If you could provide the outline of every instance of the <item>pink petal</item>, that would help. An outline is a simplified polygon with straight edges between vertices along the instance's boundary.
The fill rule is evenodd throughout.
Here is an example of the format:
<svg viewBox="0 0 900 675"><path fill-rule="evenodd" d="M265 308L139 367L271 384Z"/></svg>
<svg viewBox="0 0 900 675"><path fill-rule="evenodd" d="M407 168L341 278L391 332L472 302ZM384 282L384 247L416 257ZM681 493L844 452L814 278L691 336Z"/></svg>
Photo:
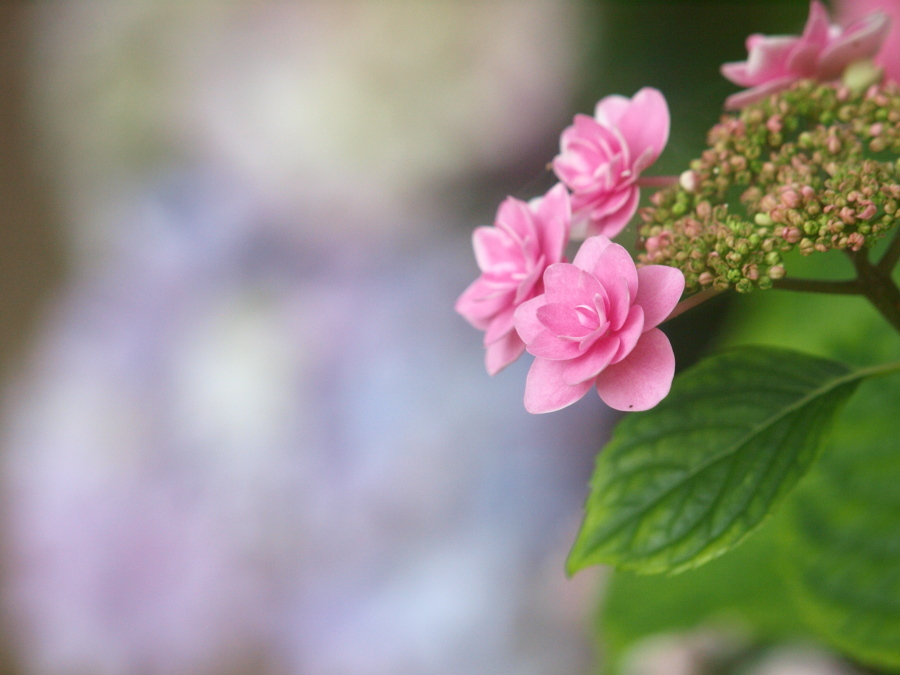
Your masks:
<svg viewBox="0 0 900 675"><path fill-rule="evenodd" d="M610 214L616 213L627 207L628 202L633 198L633 194L636 189L630 185L625 186L612 192L576 193L572 198L573 208L579 211L586 210L593 219L598 220Z"/></svg>
<svg viewBox="0 0 900 675"><path fill-rule="evenodd" d="M499 206L495 223L495 227L507 232L520 242L524 242L528 238L533 236L534 231L533 214L526 203L512 197L508 197Z"/></svg>
<svg viewBox="0 0 900 675"><path fill-rule="evenodd" d="M617 125L633 157L639 156L648 148L652 149L654 159L661 154L668 140L670 125L670 116L666 101L661 92L653 88L645 87L638 91L632 99L629 107L620 117Z"/></svg>
<svg viewBox="0 0 900 675"><path fill-rule="evenodd" d="M787 61L795 47L799 44L799 38L792 36L777 36L773 37L764 37L757 41L749 52L743 72L727 63L719 69L724 76L740 86L753 86L762 84L772 79L788 74L786 67ZM741 77L734 79L735 75Z"/></svg>
<svg viewBox="0 0 900 675"><path fill-rule="evenodd" d="M616 334L620 341L619 347L612 360L612 363L618 363L625 359L634 349L644 331L644 317L642 307L635 305L631 309L626 320L620 329Z"/></svg>
<svg viewBox="0 0 900 675"><path fill-rule="evenodd" d="M822 47L814 44L806 43L800 43L792 50L790 55L785 62L785 71L798 79L805 78L811 78L816 76L817 66Z"/></svg>
<svg viewBox="0 0 900 675"><path fill-rule="evenodd" d="M593 270L602 253L613 244L610 239L602 235L587 238L580 246L571 264L574 266L583 270Z"/></svg>
<svg viewBox="0 0 900 675"><path fill-rule="evenodd" d="M493 376L508 365L517 360L525 350L525 344L513 330L501 339L493 343L487 347L485 357L485 365L488 373Z"/></svg>
<svg viewBox="0 0 900 675"><path fill-rule="evenodd" d="M594 276L574 264L564 263L556 263L545 270L543 280L547 302L564 302L576 305L581 304L589 305L593 303L594 296L598 294L605 297L606 293L601 284Z"/></svg>
<svg viewBox="0 0 900 675"><path fill-rule="evenodd" d="M620 330L627 318L633 304L633 300L628 288L627 280L622 276L617 279L610 281L607 290L608 297L607 306L607 317L610 323L610 330L615 331Z"/></svg>
<svg viewBox="0 0 900 675"><path fill-rule="evenodd" d="M495 342L503 337L510 332L514 332L514 315L515 307L510 305L496 315L491 321L485 333L484 340L484 345L487 346Z"/></svg>
<svg viewBox="0 0 900 675"><path fill-rule="evenodd" d="M820 57L816 74L819 79L825 81L839 78L847 66L854 62L875 57L890 33L891 26L890 19L884 14L879 12L869 16L850 27L839 37L825 48Z"/></svg>
<svg viewBox="0 0 900 675"><path fill-rule="evenodd" d="M563 184L559 183L549 190L540 202L537 211L538 234L541 250L545 256L548 264L560 262L563 258L565 248L568 242L569 230L571 226L571 208L569 195Z"/></svg>
<svg viewBox="0 0 900 675"><path fill-rule="evenodd" d="M627 283L629 298L635 298L638 290L638 278L635 264L630 254L619 244L612 243L603 249L593 261L593 268L589 270L610 295L610 302L614 301L612 295L619 287L616 282L623 277Z"/></svg>
<svg viewBox="0 0 900 675"><path fill-rule="evenodd" d="M810 12L802 36L803 41L822 47L826 46L828 39L830 26L829 17L826 9L819 0L812 0L810 7Z"/></svg>
<svg viewBox="0 0 900 675"><path fill-rule="evenodd" d="M563 378L566 384L573 385L594 379L602 370L608 366L619 347L620 341L616 335L606 335L595 343L588 351L581 356L571 360L563 370Z"/></svg>
<svg viewBox="0 0 900 675"><path fill-rule="evenodd" d="M546 303L546 295L540 295L532 299L523 303L515 310L514 317L514 324L517 332L522 340L527 344L533 341L538 335L546 330L544 326L537 318L537 310Z"/></svg>
<svg viewBox="0 0 900 675"><path fill-rule="evenodd" d="M572 303L548 303L537 309L537 318L553 335L564 337L582 338L599 328L602 324L606 324L605 315L591 317L591 321L587 325L579 320L579 315Z"/></svg>
<svg viewBox="0 0 900 675"><path fill-rule="evenodd" d="M668 339L659 329L655 328L643 334L635 347L625 359L618 363L609 366L598 375L596 382L599 395L606 404L615 409L625 411L638 411L650 409L660 402L669 392L674 375L675 363L674 354Z"/></svg>
<svg viewBox="0 0 900 675"><path fill-rule="evenodd" d="M556 411L578 401L594 385L592 380L573 385L566 384L563 378L563 372L567 365L567 362L549 361L537 357L531 367L526 380L524 400L526 411L537 414Z"/></svg>
<svg viewBox="0 0 900 675"><path fill-rule="evenodd" d="M720 66L720 73L727 79L735 84L745 87L751 86L749 74L746 61L740 62L729 62L725 63Z"/></svg>
<svg viewBox="0 0 900 675"><path fill-rule="evenodd" d="M640 190L636 187L632 187L629 191L629 199L619 210L615 212L597 219L590 217L590 227L592 232L596 234L602 234L608 237L615 237L627 226L637 209L640 195Z"/></svg>
<svg viewBox="0 0 900 675"><path fill-rule="evenodd" d="M522 279L517 286L513 304L517 305L522 303L532 294L539 279L541 279L547 266L545 256L541 255L530 270Z"/></svg>
<svg viewBox="0 0 900 675"><path fill-rule="evenodd" d="M669 315L679 301L684 289L685 281L683 273L676 268L660 265L651 265L638 269L638 291L633 303L642 307L644 315L644 331L648 330L658 325Z"/></svg>
<svg viewBox="0 0 900 675"><path fill-rule="evenodd" d="M725 102L725 106L726 110L737 110L751 104L764 99L770 95L778 92L790 86L797 79L793 76L789 75L782 78L773 80L765 84L732 95L727 98Z"/></svg>
<svg viewBox="0 0 900 675"><path fill-rule="evenodd" d="M478 278L464 291L455 303L455 310L475 327L484 331L495 315L512 303L513 295L512 291L498 291L496 287L488 283L482 278Z"/></svg>
<svg viewBox="0 0 900 675"><path fill-rule="evenodd" d="M500 264L513 260L517 255L517 247L505 232L494 227L482 226L475 228L472 236L474 252L477 264L482 271L487 271Z"/></svg>
<svg viewBox="0 0 900 675"><path fill-rule="evenodd" d="M633 101L621 95L611 95L603 98L596 105L594 119L598 122L608 127L613 127L618 126L619 120L627 113Z"/></svg>
<svg viewBox="0 0 900 675"><path fill-rule="evenodd" d="M556 361L569 360L577 357L581 355L579 341L563 339L552 334L551 332L544 330L526 343L526 348L528 352L535 356L545 359Z"/></svg>

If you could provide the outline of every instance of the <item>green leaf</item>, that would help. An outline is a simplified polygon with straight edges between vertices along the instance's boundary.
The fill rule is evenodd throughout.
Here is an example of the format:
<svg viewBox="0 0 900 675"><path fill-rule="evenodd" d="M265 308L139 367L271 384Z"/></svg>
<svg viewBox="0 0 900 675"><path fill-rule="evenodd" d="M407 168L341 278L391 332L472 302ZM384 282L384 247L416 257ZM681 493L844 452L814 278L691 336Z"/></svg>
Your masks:
<svg viewBox="0 0 900 675"><path fill-rule="evenodd" d="M900 441L900 423L895 406L900 398L900 378L867 382L844 414L823 462L796 493L779 528L783 539L781 566L789 588L808 624L840 649L859 660L883 668L900 668Z"/></svg>
<svg viewBox="0 0 900 675"><path fill-rule="evenodd" d="M677 378L670 395L652 411L628 415L618 426L610 443L599 457L592 480L585 518L567 564L569 574L591 564L607 563L645 573L676 572L695 567L731 549L756 528L813 463L839 409L851 395L861 379L880 370L870 369L853 372L838 362L780 349L748 346L708 358Z"/></svg>
<svg viewBox="0 0 900 675"><path fill-rule="evenodd" d="M681 632L698 628L720 626L742 628L755 643L787 638L810 641L810 633L791 603L784 600L790 594L777 566L779 544L777 526L782 518L780 512L736 550L707 564L675 576L659 575L642 575L615 570L605 592L598 627L604 662L608 672L619 672L621 657L640 640L657 633Z"/></svg>

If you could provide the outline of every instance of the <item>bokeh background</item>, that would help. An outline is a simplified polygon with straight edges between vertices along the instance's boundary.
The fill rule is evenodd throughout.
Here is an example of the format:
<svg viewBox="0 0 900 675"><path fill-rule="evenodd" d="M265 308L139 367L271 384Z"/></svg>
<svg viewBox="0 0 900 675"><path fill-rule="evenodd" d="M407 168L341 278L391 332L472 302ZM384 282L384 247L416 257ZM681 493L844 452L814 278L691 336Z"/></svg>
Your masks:
<svg viewBox="0 0 900 675"><path fill-rule="evenodd" d="M733 87L717 73L720 62L743 59L746 34L799 32L809 8L807 2L589 2L585 0L370 0L76 0L7 2L0 4L0 599L3 672L18 673L577 674L602 669L606 652L594 620L608 583L603 569L565 578L562 564L578 524L593 460L617 418L594 396L551 416L530 417L521 406L525 361L490 379L483 370L480 335L452 312L453 301L476 274L469 236L507 194L528 200L554 183L547 169L563 127L605 95L655 86L666 94L672 113L672 140L653 173L678 173L698 151ZM631 659L632 672L691 673L699 654L727 652L733 638L678 628ZM681 366L689 363L729 328L727 299L669 325ZM809 672L845 672L819 646L786 655Z"/></svg>

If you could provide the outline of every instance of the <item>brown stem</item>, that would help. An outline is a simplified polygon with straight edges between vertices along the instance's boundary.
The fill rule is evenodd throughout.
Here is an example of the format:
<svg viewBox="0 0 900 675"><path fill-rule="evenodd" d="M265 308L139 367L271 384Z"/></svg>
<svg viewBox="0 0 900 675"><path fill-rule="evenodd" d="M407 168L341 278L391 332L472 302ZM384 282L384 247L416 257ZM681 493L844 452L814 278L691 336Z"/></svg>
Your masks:
<svg viewBox="0 0 900 675"><path fill-rule="evenodd" d="M859 279L843 281L814 280L790 278L785 277L777 280L773 280L773 288L781 290L836 294L864 294L864 290Z"/></svg>
<svg viewBox="0 0 900 675"><path fill-rule="evenodd" d="M898 228L889 247L877 265L877 270L882 273L890 274L900 258L900 228Z"/></svg>
<svg viewBox="0 0 900 675"><path fill-rule="evenodd" d="M662 188L671 186L677 184L679 180L679 176L640 176L634 183L639 187L657 187Z"/></svg>
<svg viewBox="0 0 900 675"><path fill-rule="evenodd" d="M721 291L710 288L695 294L679 302L668 316L663 321L667 321L719 294Z"/></svg>
<svg viewBox="0 0 900 675"><path fill-rule="evenodd" d="M846 251L857 270L858 280L861 284L864 295L894 327L900 333L900 291L894 283L889 272L872 265L868 258L868 249L863 249L857 252Z"/></svg>

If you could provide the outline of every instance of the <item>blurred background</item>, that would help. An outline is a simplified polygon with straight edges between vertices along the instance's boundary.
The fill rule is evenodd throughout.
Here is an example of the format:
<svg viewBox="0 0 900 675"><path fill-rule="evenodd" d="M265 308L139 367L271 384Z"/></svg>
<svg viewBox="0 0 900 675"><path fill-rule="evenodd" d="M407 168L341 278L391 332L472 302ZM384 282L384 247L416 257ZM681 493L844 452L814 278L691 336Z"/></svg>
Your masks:
<svg viewBox="0 0 900 675"><path fill-rule="evenodd" d="M7 2L0 7L0 601L3 673L576 674L602 669L605 650L593 620L608 577L599 569L564 578L563 561L578 525L592 465L616 418L595 396L550 416L529 416L521 406L527 358L491 380L483 370L481 336L452 311L454 299L477 274L469 240L473 226L490 223L503 196L536 197L555 182L546 168L565 125L603 96L655 85L666 94L672 113L672 140L653 173L679 173L697 153L733 87L717 73L720 62L744 59L746 34L800 32L808 2L589 2L585 0L377 0L72 0ZM633 672L690 673L684 654L727 652L734 636L700 633L656 643L631 661ZM713 342L729 313L722 302L668 327L682 367ZM788 662L844 673L817 648L788 654Z"/></svg>

